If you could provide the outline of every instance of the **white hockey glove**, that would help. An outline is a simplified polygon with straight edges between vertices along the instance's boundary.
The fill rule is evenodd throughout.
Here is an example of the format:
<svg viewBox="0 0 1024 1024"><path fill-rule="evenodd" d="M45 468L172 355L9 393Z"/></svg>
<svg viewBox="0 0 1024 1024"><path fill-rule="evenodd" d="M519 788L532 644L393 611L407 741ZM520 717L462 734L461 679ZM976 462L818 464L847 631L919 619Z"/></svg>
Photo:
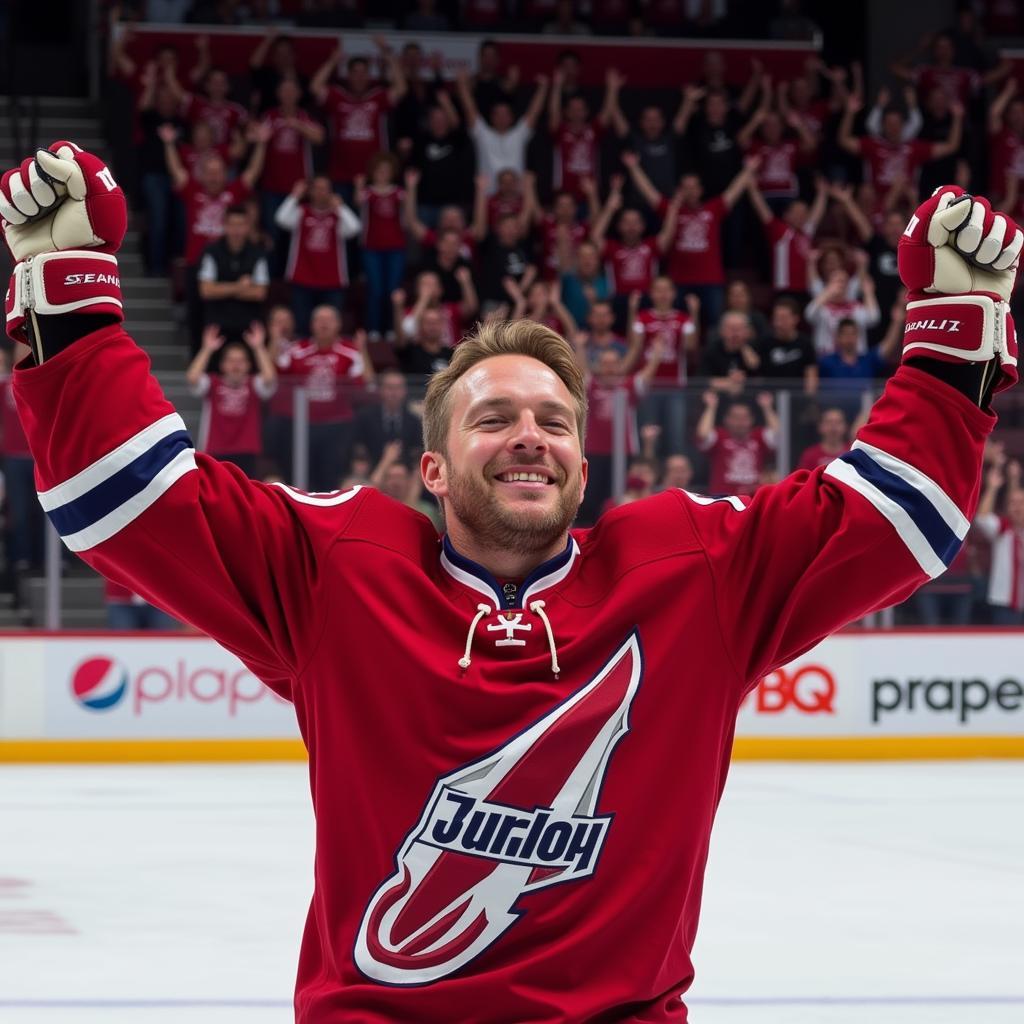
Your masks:
<svg viewBox="0 0 1024 1024"><path fill-rule="evenodd" d="M1017 382L1017 339L1008 301L1015 283L1024 234L1008 216L993 212L987 199L972 197L953 185L938 190L916 210L898 244L899 273L908 290L903 358L924 357L951 363L992 364L991 373L996 375L993 391L1001 391Z"/></svg>
<svg viewBox="0 0 1024 1024"><path fill-rule="evenodd" d="M7 291L5 304L7 333L16 340L31 344L38 363L43 357L39 316L51 317L69 313L102 314L123 321L122 298L116 256L127 228L126 198L103 161L72 143L60 140L0 177L0 222L6 242L17 262Z"/></svg>

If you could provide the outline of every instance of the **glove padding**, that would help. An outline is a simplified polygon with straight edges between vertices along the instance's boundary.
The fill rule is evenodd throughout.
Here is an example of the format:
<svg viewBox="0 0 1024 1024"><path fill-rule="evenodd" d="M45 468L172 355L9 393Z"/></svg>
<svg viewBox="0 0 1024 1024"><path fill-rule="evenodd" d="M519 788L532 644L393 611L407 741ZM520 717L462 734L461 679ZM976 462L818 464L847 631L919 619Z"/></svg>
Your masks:
<svg viewBox="0 0 1024 1024"><path fill-rule="evenodd" d="M1008 216L992 211L988 199L971 197L956 186L947 186L938 190L915 211L898 245L898 266L901 279L909 291L952 295L979 292L995 293L1002 301L1008 301L1014 286L1024 234Z"/></svg>
<svg viewBox="0 0 1024 1024"><path fill-rule="evenodd" d="M32 346L34 351L42 345L32 322L33 315L51 316L69 313L86 314L105 314L120 322L124 319L118 264L115 256L95 251L69 251L56 253L46 253L17 265L11 277L5 299L6 331L12 339ZM42 363L42 353L38 352L37 361Z"/></svg>
<svg viewBox="0 0 1024 1024"><path fill-rule="evenodd" d="M95 249L109 253L116 253L123 240L127 225L127 212L124 194L102 161L70 142L58 141L4 174L0 181L0 215L5 239L15 259L19 261L45 253L75 249Z"/></svg>
<svg viewBox="0 0 1024 1024"><path fill-rule="evenodd" d="M1008 303L1015 282L1024 235L1011 218L992 211L987 199L972 197L953 185L938 190L915 211L898 245L898 269L908 292L903 358L918 356L956 363L989 363L995 359L998 371L993 390L1000 391L1017 382L1017 339Z"/></svg>

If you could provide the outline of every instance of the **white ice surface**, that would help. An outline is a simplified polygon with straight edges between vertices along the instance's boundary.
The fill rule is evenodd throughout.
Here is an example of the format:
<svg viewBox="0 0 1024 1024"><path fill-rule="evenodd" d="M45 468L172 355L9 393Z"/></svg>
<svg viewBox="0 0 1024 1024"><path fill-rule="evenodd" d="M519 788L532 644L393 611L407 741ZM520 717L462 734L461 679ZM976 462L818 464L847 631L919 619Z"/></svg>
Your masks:
<svg viewBox="0 0 1024 1024"><path fill-rule="evenodd" d="M969 762L936 764L800 765L739 763L733 767L714 835L695 961L698 977L688 999L692 1024L1016 1024L1024 1023L1024 763ZM9 1024L287 1024L299 939L311 888L312 828L305 769L302 765L0 767L0 1023Z"/></svg>

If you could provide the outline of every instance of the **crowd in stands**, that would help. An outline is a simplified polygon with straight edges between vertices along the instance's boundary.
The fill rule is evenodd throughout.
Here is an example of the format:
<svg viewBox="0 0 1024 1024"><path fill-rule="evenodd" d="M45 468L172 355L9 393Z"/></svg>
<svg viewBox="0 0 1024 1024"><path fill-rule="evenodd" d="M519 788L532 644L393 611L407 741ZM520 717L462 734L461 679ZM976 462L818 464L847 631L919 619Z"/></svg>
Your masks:
<svg viewBox="0 0 1024 1024"><path fill-rule="evenodd" d="M1009 63L993 55L967 5L952 26L926 37L920 51L893 66L891 84L868 96L860 65L830 66L814 55L785 79L773 78L755 58L740 81L729 79L719 50L695 50L675 90L634 89L618 68L606 67L600 89L584 84L585 47L563 48L548 70L527 82L503 55L500 35L480 44L474 71L450 75L413 40L396 47L378 35L375 58L347 55L344 34L320 66L304 66L291 37L277 23L252 38L248 73L230 76L215 60L216 37L186 33L140 60L122 23L111 32L108 70L112 87L132 91L136 199L148 273L172 278L186 313L188 384L205 403L199 445L256 477L291 481L295 387L308 399L308 489L369 482L437 517L419 489L420 426L415 407L426 376L446 364L463 334L481 319L528 316L571 339L588 379L590 486L580 522L589 525L607 508L673 485L746 496L790 468L812 469L846 450L859 421L899 359L905 304L895 249L914 205L939 183L978 189L1017 218L1024 212L1024 98ZM990 558L993 619L1024 623L1024 510L1018 461L996 444L976 530L955 568L917 599L920 622L960 621L977 601ZM709 35L729 18L728 3L588 3L522 1L523 23L558 33L663 31L658 19L675 9L674 27ZM276 19L302 25L360 23L362 4L150 1L142 12L155 20L227 24ZM420 0L394 15L398 26L434 32L460 26L481 31L503 3L472 0L454 6ZM772 23L779 38L814 38L797 2L783 0ZM624 495L612 497L616 447L628 458ZM36 561L27 537L11 532L11 561ZM10 485L27 455L5 442Z"/></svg>

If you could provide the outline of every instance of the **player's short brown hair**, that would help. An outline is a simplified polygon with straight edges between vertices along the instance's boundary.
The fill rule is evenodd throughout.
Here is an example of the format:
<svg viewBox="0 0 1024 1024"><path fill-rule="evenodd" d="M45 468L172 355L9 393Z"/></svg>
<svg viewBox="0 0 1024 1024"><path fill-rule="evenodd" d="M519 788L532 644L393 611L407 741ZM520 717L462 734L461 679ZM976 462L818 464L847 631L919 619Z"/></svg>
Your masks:
<svg viewBox="0 0 1024 1024"><path fill-rule="evenodd" d="M587 414L587 399L585 378L572 346L555 331L531 319L483 322L456 347L449 366L431 376L426 392L423 415L424 449L446 454L452 402L451 394L455 384L464 374L481 361L498 355L521 355L535 359L547 366L563 381L572 397L581 449L584 445Z"/></svg>

